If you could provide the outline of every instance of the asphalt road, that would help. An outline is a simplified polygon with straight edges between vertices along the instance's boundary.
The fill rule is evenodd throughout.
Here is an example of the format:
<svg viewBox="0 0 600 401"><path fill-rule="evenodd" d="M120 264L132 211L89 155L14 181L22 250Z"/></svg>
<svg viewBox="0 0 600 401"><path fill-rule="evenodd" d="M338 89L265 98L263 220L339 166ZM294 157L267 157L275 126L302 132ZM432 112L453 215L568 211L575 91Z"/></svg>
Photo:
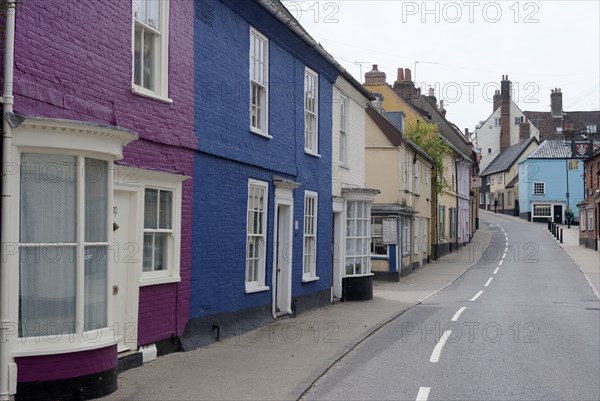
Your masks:
<svg viewBox="0 0 600 401"><path fill-rule="evenodd" d="M485 253L471 269L450 286L383 327L336 364L303 396L305 400L600 400L600 302L578 268L548 234L543 225L522 224L494 216L482 221L492 232L492 242Z"/></svg>

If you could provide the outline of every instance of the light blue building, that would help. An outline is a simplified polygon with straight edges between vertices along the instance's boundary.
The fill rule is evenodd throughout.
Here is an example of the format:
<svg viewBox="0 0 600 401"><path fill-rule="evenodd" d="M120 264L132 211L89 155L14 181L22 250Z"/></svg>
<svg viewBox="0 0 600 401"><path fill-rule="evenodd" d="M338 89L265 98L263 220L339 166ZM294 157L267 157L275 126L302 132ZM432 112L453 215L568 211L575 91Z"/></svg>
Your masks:
<svg viewBox="0 0 600 401"><path fill-rule="evenodd" d="M550 217L556 223L566 223L566 212L570 210L574 213L574 221L579 221L579 212L576 205L584 199L584 182L583 178L584 168L582 160L572 159L571 143L563 140L546 140L533 152L525 159L519 163L519 181L520 217L532 221L541 221L546 222Z"/></svg>

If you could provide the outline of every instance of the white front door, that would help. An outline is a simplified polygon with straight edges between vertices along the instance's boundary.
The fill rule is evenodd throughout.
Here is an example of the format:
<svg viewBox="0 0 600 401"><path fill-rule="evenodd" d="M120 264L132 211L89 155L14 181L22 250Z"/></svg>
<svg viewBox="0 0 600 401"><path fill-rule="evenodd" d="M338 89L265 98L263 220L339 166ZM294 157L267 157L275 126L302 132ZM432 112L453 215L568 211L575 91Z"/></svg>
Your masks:
<svg viewBox="0 0 600 401"><path fill-rule="evenodd" d="M273 282L274 292L274 297L273 314L276 316L292 313L291 304L291 284L292 262L293 255L292 252L292 208L291 204L287 204L276 200L275 207L275 235L276 241L274 245L274 278Z"/></svg>
<svg viewBox="0 0 600 401"><path fill-rule="evenodd" d="M113 218L113 234L114 242L112 246L112 257L114 261L112 279L112 312L114 336L118 338L118 352L137 349L137 326L138 300L137 271L142 254L141 246L136 240L136 212L135 208L137 192L124 190L115 190L114 195Z"/></svg>

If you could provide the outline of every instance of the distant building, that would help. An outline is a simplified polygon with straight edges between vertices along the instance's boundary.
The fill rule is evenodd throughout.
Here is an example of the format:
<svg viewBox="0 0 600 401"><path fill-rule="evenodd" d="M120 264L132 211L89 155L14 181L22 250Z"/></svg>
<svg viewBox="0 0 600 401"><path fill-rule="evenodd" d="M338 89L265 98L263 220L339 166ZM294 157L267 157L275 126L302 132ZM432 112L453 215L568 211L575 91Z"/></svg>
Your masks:
<svg viewBox="0 0 600 401"><path fill-rule="evenodd" d="M523 139L531 137L535 137L540 141L540 134L537 128L513 100L513 94L512 83L505 74L502 78L500 91L496 91L493 98L493 112L487 119L482 121L476 128L474 132L470 134L470 138L477 148L481 148L481 155L480 168L483 170L504 150L510 146L517 144ZM486 207L484 202L480 207Z"/></svg>
<svg viewBox="0 0 600 401"><path fill-rule="evenodd" d="M579 221L579 209L575 206L584 199L583 182L583 160L572 159L571 144L562 140L546 140L524 160L519 163L519 181L520 217L532 221L539 221L546 222L550 217L556 224L563 224L566 220L567 211L573 212L574 221Z"/></svg>
<svg viewBox="0 0 600 401"><path fill-rule="evenodd" d="M489 185L489 194L491 209L501 213L517 216L519 215L519 184L518 163L525 158L538 147L539 143L535 137L532 137L523 139L517 144L511 146L500 153L487 167L480 175Z"/></svg>
<svg viewBox="0 0 600 401"><path fill-rule="evenodd" d="M579 209L580 217L580 245L597 250L600 250L600 147L597 147L592 158L585 161L584 165L585 199L577 205Z"/></svg>
<svg viewBox="0 0 600 401"><path fill-rule="evenodd" d="M563 111L562 89L556 88L551 91L550 99L551 101L551 111L547 112L533 111L524 111L525 116L539 129L541 142L547 139L563 139L565 134L571 133L575 133L579 134L584 132L590 134L596 134L600 133L600 110L590 111Z"/></svg>

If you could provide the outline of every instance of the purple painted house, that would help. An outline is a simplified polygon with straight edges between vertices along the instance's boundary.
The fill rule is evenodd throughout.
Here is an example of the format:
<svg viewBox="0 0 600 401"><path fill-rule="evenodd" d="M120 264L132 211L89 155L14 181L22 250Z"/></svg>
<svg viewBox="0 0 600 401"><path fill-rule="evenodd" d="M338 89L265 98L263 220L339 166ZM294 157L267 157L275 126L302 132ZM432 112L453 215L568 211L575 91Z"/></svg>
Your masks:
<svg viewBox="0 0 600 401"><path fill-rule="evenodd" d="M194 133L194 1L183 0L83 1L27 0L3 15L2 72L3 102L2 263L0 273L0 400L16 393L16 399L74 399L99 397L116 390L118 368L125 368L178 348L178 339L188 322L190 285L192 207L194 154L197 145Z"/></svg>

